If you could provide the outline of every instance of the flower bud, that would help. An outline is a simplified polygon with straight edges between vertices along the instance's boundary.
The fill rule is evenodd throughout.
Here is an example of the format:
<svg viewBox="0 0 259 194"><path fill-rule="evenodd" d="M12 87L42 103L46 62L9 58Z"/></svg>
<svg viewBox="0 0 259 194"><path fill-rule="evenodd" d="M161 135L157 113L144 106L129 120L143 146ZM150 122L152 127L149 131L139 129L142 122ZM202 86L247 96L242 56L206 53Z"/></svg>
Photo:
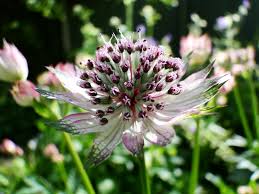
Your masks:
<svg viewBox="0 0 259 194"><path fill-rule="evenodd" d="M3 41L4 45L3 49L0 50L0 80L1 80L9 82L14 82L20 80L26 80L28 75L28 66L27 62L25 58L22 54L16 47L17 46L7 43L5 40Z"/></svg>
<svg viewBox="0 0 259 194"><path fill-rule="evenodd" d="M34 100L39 100L40 95L39 94L35 89L35 85L31 82L27 80L25 81L20 81L16 82L11 91L11 93L14 99L18 105L23 106L31 106Z"/></svg>

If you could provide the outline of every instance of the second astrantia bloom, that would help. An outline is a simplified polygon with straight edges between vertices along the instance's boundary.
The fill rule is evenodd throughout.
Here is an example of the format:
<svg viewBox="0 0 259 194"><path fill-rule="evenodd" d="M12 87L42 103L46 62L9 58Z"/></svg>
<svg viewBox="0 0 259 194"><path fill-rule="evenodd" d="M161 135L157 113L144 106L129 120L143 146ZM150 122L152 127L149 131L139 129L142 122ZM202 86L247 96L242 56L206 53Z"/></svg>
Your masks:
<svg viewBox="0 0 259 194"><path fill-rule="evenodd" d="M196 112L199 107L210 100L217 92L220 87L225 83L228 78L226 75L209 79L207 77L212 67L209 66L203 70L192 75L181 81L186 69L184 62L179 58L165 56L163 50L160 46L153 45L146 40L141 38L135 41L121 35L121 38L115 37L97 49L95 60L89 60L85 62L85 69L80 72L77 76L73 76L55 69L49 68L51 72L55 73L59 80L67 90L67 92L60 93L38 90L42 95L52 99L62 100L80 107L88 112L69 115L58 121L58 127L73 134L78 134L97 133L96 137L89 155L89 162L92 164L98 164L109 156L117 145L122 141L126 148L134 154L138 154L143 148L145 139L149 142L163 146L169 144L174 135L174 131L172 125L177 118Z"/></svg>

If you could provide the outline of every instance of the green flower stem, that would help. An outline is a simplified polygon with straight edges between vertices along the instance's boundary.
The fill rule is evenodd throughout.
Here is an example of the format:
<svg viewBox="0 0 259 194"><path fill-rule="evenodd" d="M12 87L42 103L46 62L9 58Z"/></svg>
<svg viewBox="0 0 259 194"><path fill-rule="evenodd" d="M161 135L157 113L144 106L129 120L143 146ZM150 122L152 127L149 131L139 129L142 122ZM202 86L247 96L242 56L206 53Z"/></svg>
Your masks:
<svg viewBox="0 0 259 194"><path fill-rule="evenodd" d="M126 25L128 29L128 31L132 31L133 29L133 18L134 14L133 16L134 12L134 1L136 0L124 0L124 2L126 10Z"/></svg>
<svg viewBox="0 0 259 194"><path fill-rule="evenodd" d="M143 149L142 151L138 156L139 170L141 180L142 194L151 194L150 183L146 167L145 162L145 157Z"/></svg>
<svg viewBox="0 0 259 194"><path fill-rule="evenodd" d="M200 146L199 142L200 136L200 119L197 119L196 124L197 122L197 126L196 129L194 133L194 148L192 158L191 174L190 178L189 189L189 194L194 194L198 183L199 173L199 169L200 151Z"/></svg>
<svg viewBox="0 0 259 194"><path fill-rule="evenodd" d="M238 110L242 125L243 126L245 135L247 139L248 145L249 146L251 146L253 140L252 138L252 134L249 127L247 118L246 117L243 105L242 105L239 89L237 84L234 88L234 95Z"/></svg>
<svg viewBox="0 0 259 194"><path fill-rule="evenodd" d="M84 183L85 188L89 194L95 194L95 192L88 176L84 168L81 160L80 159L78 154L75 150L71 139L69 135L70 134L68 134L64 132L63 135L71 155L78 171L82 179L83 185Z"/></svg>
<svg viewBox="0 0 259 194"><path fill-rule="evenodd" d="M70 187L69 187L67 175L64 164L63 162L59 162L58 164L57 162L57 168L58 166L59 173L64 183L65 189L66 187L66 191L68 194L72 194Z"/></svg>
<svg viewBox="0 0 259 194"><path fill-rule="evenodd" d="M254 127L256 131L257 139L259 139L259 121L258 116L259 118L258 107L258 103L257 99L255 86L252 78L252 72L250 72L248 76L248 79L247 79L249 86L251 94L252 109L253 113Z"/></svg>

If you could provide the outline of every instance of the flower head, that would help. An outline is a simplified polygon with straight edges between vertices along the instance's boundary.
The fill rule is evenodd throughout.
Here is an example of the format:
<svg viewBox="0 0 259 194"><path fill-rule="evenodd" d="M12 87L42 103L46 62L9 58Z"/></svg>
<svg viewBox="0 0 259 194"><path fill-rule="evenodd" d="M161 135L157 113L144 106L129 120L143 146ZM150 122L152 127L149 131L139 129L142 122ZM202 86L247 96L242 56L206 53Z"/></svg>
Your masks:
<svg viewBox="0 0 259 194"><path fill-rule="evenodd" d="M32 105L33 101L35 100L39 100L40 95L39 94L35 89L36 88L34 84L31 82L27 80L25 81L20 81L16 82L11 91L11 93L14 99L18 105L23 106L28 106Z"/></svg>
<svg viewBox="0 0 259 194"><path fill-rule="evenodd" d="M26 59L16 47L17 46L8 43L4 40L3 42L4 46L0 51L0 80L1 80L9 82L14 82L18 80L26 80L28 75L28 67Z"/></svg>
<svg viewBox="0 0 259 194"><path fill-rule="evenodd" d="M192 52L192 54L189 62L191 65L200 64L198 65L205 63L209 56L212 50L212 45L210 37L206 34L199 36L191 34L187 35L189 36L183 37L181 38L180 45L180 53L183 58Z"/></svg>
<svg viewBox="0 0 259 194"><path fill-rule="evenodd" d="M68 92L56 93L38 89L42 95L52 99L63 100L87 110L87 112L69 115L60 120L57 124L59 128L64 130L73 134L79 134L96 133L97 135L89 155L89 163L94 164L98 164L109 156L117 145L122 141L126 148L134 154L138 154L143 148L144 144L144 139L152 143L163 146L169 144L174 135L174 131L172 125L176 119L192 113L200 106L207 102L216 94L218 90L227 80L228 76L224 76L207 79L208 74L213 66L210 66L192 75L181 81L186 69L184 62L179 58L169 57L164 55L163 48L151 44L145 39L140 38L134 41L121 34L121 38L115 37L97 49L95 60L89 60L85 61L85 68L80 75L72 76L53 68L48 69L56 75ZM115 39L115 43L111 42Z"/></svg>

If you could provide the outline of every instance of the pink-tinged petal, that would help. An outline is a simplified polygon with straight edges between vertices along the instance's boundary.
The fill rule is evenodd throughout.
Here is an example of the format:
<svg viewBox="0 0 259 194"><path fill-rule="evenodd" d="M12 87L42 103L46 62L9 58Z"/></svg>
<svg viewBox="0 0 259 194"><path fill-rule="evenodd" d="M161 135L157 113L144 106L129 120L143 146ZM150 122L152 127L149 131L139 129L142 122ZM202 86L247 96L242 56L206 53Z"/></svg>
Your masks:
<svg viewBox="0 0 259 194"><path fill-rule="evenodd" d="M95 105L87 99L85 99L82 95L78 94L74 94L70 92L59 92L55 93L44 90L37 88L36 90L43 96L48 98L51 99L59 100L67 102L76 106L78 106L86 110L90 111L94 111L97 109L101 108L105 108L105 105Z"/></svg>
<svg viewBox="0 0 259 194"><path fill-rule="evenodd" d="M59 128L61 130L65 131L69 133L76 134L80 134L97 133L102 132L109 129L111 127L111 123L108 122L106 125L101 125L100 122L100 118L99 118L94 115L90 113L78 113L76 114L72 114L65 117L57 122L53 123L55 127Z"/></svg>
<svg viewBox="0 0 259 194"><path fill-rule="evenodd" d="M124 132L122 137L122 141L124 145L131 153L135 155L141 153L139 152L143 149L144 143L143 135L139 133L135 133L130 131L125 131L127 132Z"/></svg>
<svg viewBox="0 0 259 194"><path fill-rule="evenodd" d="M161 145L159 146L164 146L170 143L172 138L175 134L175 132L171 125L164 125L156 124L153 120L149 119L148 120L144 122L144 127L149 130L147 131L149 132L145 133L145 139L146 139L150 142L154 144Z"/></svg>
<svg viewBox="0 0 259 194"><path fill-rule="evenodd" d="M78 82L81 80L75 75L71 75L71 74L67 72L63 72L58 69L54 69L53 67L47 67L48 70L55 74L55 75L63 86L65 88L72 93L76 94L80 94L82 96L87 99L90 99L90 96L86 93L84 89L81 88L78 84Z"/></svg>
<svg viewBox="0 0 259 194"><path fill-rule="evenodd" d="M121 117L117 118L113 118L111 121L110 127L107 129L102 133L101 133L95 138L94 143L88 155L87 166L97 165L104 161L105 159L109 157L116 146L121 142L122 134L122 133L125 128L125 124L122 119Z"/></svg>
<svg viewBox="0 0 259 194"><path fill-rule="evenodd" d="M183 92L178 95L173 96L169 96L167 100L168 100L166 105L164 109L166 111L170 111L174 112L178 111L183 112L189 109L191 109L201 105L207 102L214 96L218 93L218 89L227 81L229 80L229 75L227 74L223 76L210 79L207 79L191 88L188 87L183 89Z"/></svg>

